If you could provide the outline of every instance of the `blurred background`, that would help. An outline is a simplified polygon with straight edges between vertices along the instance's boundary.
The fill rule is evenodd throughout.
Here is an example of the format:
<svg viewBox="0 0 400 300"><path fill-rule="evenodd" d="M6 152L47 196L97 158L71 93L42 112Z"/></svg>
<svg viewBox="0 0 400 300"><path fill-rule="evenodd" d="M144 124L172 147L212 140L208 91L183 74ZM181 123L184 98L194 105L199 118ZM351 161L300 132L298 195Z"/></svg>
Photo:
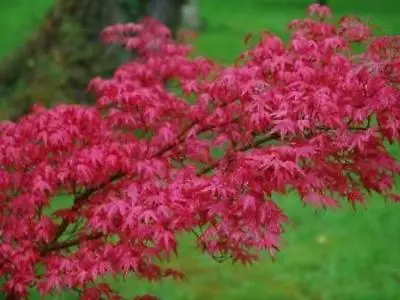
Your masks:
<svg viewBox="0 0 400 300"><path fill-rule="evenodd" d="M17 119L26 113L34 101L50 106L60 102L72 102L89 103L94 100L83 91L89 79L97 75L108 76L119 63L131 57L117 49L105 47L98 43L98 33L104 26L118 22L134 21L144 15L150 15L169 25L178 36L181 31L194 31L198 37L194 40L196 54L215 59L224 64L231 63L244 48L243 40L246 33L267 30L288 39L287 25L293 18L302 18L311 0L199 0L188 3L181 0L0 0L0 119ZM368 199L367 209L360 207L355 210L346 206L336 212L314 211L309 208L303 208L293 195L278 200L293 222L284 236L283 248L273 262L266 254L259 263L250 267L233 265L228 261L220 264L201 254L196 250L190 238L182 238L181 256L170 264L185 270L189 281L179 282L146 283L134 278L110 280L115 288L127 297L142 293L153 293L166 300L237 299L262 300L266 299L377 300L400 299L400 207L374 196ZM343 15L355 14L375 25L378 34L395 35L400 34L400 0L327 0L336 21ZM60 296L49 297L56 299L78 299L73 293L66 293ZM33 290L31 299L39 298Z"/></svg>

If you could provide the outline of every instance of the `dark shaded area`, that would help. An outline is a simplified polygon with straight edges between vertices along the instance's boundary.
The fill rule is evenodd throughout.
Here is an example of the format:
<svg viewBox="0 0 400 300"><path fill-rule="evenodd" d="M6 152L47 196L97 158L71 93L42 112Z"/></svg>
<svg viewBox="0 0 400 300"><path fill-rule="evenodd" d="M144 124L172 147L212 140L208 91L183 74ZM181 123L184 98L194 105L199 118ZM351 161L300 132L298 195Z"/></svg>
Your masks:
<svg viewBox="0 0 400 300"><path fill-rule="evenodd" d="M99 39L99 33L105 26L117 23L133 22L146 15L156 18L176 31L180 21L180 9L185 0L57 0L46 16L40 27L26 42L19 50L4 59L0 64L0 118L16 120L24 114L28 112L33 103L41 103L49 107L59 102L73 103L87 103L93 101L92 96L85 92L85 88L89 80L97 75L108 76L118 65L130 56L121 49L116 47L104 46Z"/></svg>

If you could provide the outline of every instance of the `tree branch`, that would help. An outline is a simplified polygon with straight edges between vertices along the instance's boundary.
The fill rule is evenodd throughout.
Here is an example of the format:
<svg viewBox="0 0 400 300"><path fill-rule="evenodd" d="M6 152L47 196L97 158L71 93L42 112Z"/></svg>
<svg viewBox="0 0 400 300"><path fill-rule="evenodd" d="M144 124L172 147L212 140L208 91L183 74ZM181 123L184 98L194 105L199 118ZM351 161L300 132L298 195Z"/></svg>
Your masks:
<svg viewBox="0 0 400 300"><path fill-rule="evenodd" d="M76 245L80 242L79 238L59 243L57 241L65 231L70 222L66 220L64 220L57 229L55 237L51 243L44 247L46 249L52 249L50 250L45 250L44 253L48 253L49 251L53 251ZM109 184L128 175L123 173L118 173L112 177L108 182L104 183L98 187L86 190L85 192L75 198L72 210L77 211L87 200L92 194L100 190ZM238 149L238 152L244 152L251 149L260 147L260 146L269 141L276 140L280 137L277 133L274 133L255 140L252 142ZM172 144L165 147L153 155L149 156L152 158L163 155L168 151L172 149L184 141L184 137L187 132L196 125L196 123L192 123L186 127L179 136L178 142ZM203 175L215 169L222 162L219 160L198 172L197 176ZM356 131L368 130L369 124L365 127L354 127L348 129ZM102 237L102 234L97 234L94 236L89 236L90 239L94 239ZM329 128L320 127L316 130L325 131L329 131Z"/></svg>
<svg viewBox="0 0 400 300"><path fill-rule="evenodd" d="M77 245L83 241L87 241L99 239L105 236L104 235L103 233L94 233L89 235L61 242L55 242L47 245L43 247L40 251L41 255L45 255L51 252L64 249L67 248Z"/></svg>

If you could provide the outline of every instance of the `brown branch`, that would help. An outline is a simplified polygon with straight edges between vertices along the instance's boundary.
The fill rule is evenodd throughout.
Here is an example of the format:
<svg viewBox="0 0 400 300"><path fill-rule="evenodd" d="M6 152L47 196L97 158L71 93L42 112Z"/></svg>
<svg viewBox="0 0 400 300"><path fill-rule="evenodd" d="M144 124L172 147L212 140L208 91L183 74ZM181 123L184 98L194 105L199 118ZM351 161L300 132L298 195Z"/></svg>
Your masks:
<svg viewBox="0 0 400 300"><path fill-rule="evenodd" d="M72 211L77 212L81 207L87 200L91 195L105 187L107 185L121 178L126 175L122 173L118 173L110 178L110 180L104 183L97 187L93 188L87 190L81 194L75 197L73 206L72 207ZM64 233L68 226L71 222L67 220L64 219L61 224L60 224L56 230L56 233L52 243L56 242L62 235Z"/></svg>
<svg viewBox="0 0 400 300"><path fill-rule="evenodd" d="M56 242L65 231L70 223L69 221L64 220L57 229L55 237L52 242L45 247L45 249L52 249L44 251L44 253L48 253L49 251L53 251L76 245L82 240L79 238L59 243ZM123 178L126 174L120 173L115 175L107 182L96 188L89 189L77 197L76 196L72 209L77 212L83 204L94 193L100 190L107 185L119 179ZM260 146L269 141L276 140L281 136L275 133L274 134L265 136L250 143L238 149L238 152L244 152L251 149L260 147ZM163 155L168 151L174 148L182 142L185 135L196 124L192 123L185 128L179 136L179 141L165 147L150 157L151 158ZM197 176L203 175L215 169L222 162L219 160L198 172ZM350 128L350 130L359 131L368 129L368 125L367 127L356 127ZM99 238L105 235L99 233L95 235L93 239ZM322 127L317 130L328 131L332 129Z"/></svg>
<svg viewBox="0 0 400 300"><path fill-rule="evenodd" d="M240 148L239 148L237 152L244 152L253 148L257 148L263 144L269 141L275 140L279 138L279 135L275 134L267 136L254 141ZM197 173L198 176L203 175L211 171L215 168L220 164L221 160L219 160L207 167L201 170Z"/></svg>
<svg viewBox="0 0 400 300"><path fill-rule="evenodd" d="M260 147L262 145L267 142L279 139L280 137L279 135L275 133L275 134L265 136L259 139L255 140L251 143L240 148L239 148L237 152L244 152L251 149ZM213 164L203 169L196 174L200 175L203 175L211 171L220 164L220 159ZM354 127L350 128L350 130L359 131L367 130L368 126L366 127ZM318 128L318 130L323 131L327 131L331 130L331 129L320 127L322 128Z"/></svg>
<svg viewBox="0 0 400 300"><path fill-rule="evenodd" d="M83 193L76 197L75 196L74 203L72 209L75 212L79 210L80 208L87 200L91 195L100 190L107 185L128 175L123 173L118 173L112 177L106 182L96 188L92 188L87 190ZM150 156L150 159L163 155L170 150L174 148L184 141L186 134L195 126L200 122L196 121L193 121L182 130L178 137L178 141L169 145L168 145L161 149L157 152ZM65 231L70 223L69 221L63 220L56 230L56 234L52 242L53 243L57 241ZM206 131L212 129L212 127L206 127L201 131ZM223 107L227 106L231 103L228 104L224 104L220 107Z"/></svg>
<svg viewBox="0 0 400 300"><path fill-rule="evenodd" d="M62 242L57 242L58 238L63 234L70 223L69 221L64 220L58 228L57 233L52 243L49 244L43 247L45 248L40 252L44 255L50 252L66 248L77 245L83 240L91 240L100 238L104 236L102 233L97 233L89 236L85 238L77 238L70 240ZM78 210L82 202L87 200L93 193L104 187L108 183L101 185L101 187L88 190L76 198L72 210ZM245 146L238 150L240 152L246 151L252 148L258 147L264 143L275 139L279 137L279 136L275 134L273 135L264 137L249 144ZM219 165L220 161L218 161L198 172L197 175L200 176L205 174L211 171ZM115 175L111 181L113 181L124 176L125 175ZM165 152L171 149L170 147L166 147ZM161 151L161 156L163 153Z"/></svg>
<svg viewBox="0 0 400 300"><path fill-rule="evenodd" d="M47 245L43 247L40 251L41 255L45 255L51 252L64 249L67 248L77 245L83 241L87 241L99 239L105 236L104 235L103 233L94 233L89 235L61 242L55 242Z"/></svg>

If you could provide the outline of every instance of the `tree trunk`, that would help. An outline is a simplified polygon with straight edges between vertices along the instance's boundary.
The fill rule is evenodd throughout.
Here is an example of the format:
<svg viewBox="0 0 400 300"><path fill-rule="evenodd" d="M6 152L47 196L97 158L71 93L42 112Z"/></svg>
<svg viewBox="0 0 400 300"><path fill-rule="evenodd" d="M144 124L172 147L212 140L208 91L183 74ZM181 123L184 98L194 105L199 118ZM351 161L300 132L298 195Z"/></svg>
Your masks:
<svg viewBox="0 0 400 300"><path fill-rule="evenodd" d="M58 0L48 13L40 27L23 46L19 51L3 60L0 65L0 119L17 119L28 111L33 103L40 102L46 105L52 105L58 102L71 102L86 103L92 101L91 96L85 92L86 85L90 79L97 75L106 76L112 72L118 65L129 57L123 50L116 47L104 46L99 39L99 33L106 26L111 24L137 21L142 16L147 15L158 19L175 30L180 22L180 10L184 0Z"/></svg>
<svg viewBox="0 0 400 300"><path fill-rule="evenodd" d="M199 9L199 0L188 0L182 7L182 27L185 29L197 31L203 29L205 25L205 23L200 14Z"/></svg>
<svg viewBox="0 0 400 300"><path fill-rule="evenodd" d="M138 0L141 1L147 1L146 15L156 19L165 24L169 26L173 33L176 33L180 25L181 21L181 6L188 0Z"/></svg>

